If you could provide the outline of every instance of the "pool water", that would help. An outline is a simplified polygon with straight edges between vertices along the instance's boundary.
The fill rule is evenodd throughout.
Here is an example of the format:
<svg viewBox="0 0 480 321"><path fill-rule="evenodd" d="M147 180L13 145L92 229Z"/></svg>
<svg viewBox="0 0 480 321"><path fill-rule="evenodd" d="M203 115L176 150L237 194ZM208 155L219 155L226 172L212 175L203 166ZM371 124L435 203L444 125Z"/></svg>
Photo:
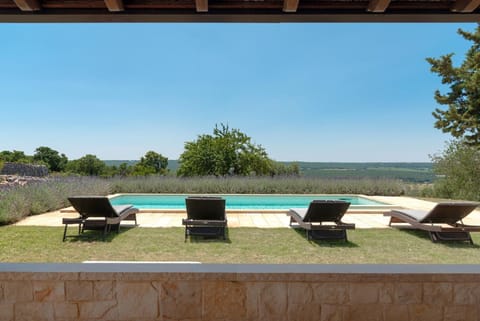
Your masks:
<svg viewBox="0 0 480 321"><path fill-rule="evenodd" d="M343 200L351 203L351 207L378 207L386 204L374 201L360 196L342 195L243 195L219 195L215 194L214 196L219 196L225 198L226 202L226 208L238 210L249 209L254 209L273 210L295 208L307 208L309 204L312 200ZM122 205L131 204L140 209L185 209L185 198L188 196L197 196L199 195L159 194L122 194L111 199L112 205Z"/></svg>

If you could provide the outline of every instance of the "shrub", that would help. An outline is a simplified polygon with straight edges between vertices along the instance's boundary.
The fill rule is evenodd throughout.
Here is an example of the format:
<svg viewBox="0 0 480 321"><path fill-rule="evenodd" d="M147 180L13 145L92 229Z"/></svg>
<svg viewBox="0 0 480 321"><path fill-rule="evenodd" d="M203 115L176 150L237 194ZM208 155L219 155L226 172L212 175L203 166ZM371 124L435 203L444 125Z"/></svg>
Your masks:
<svg viewBox="0 0 480 321"><path fill-rule="evenodd" d="M105 180L86 177L70 177L64 178L60 177L56 177L43 182L31 183L25 186L19 186L12 188L6 189L0 192L0 224L7 224L15 222L27 216L38 214L59 209L68 206L68 202L67 197L71 195L86 194L106 195L109 194L109 183Z"/></svg>
<svg viewBox="0 0 480 321"><path fill-rule="evenodd" d="M480 200L480 150L478 147L470 146L461 141L454 141L449 144L442 154L433 156L434 168L435 173L441 176L434 184L432 194L437 197L470 200Z"/></svg>

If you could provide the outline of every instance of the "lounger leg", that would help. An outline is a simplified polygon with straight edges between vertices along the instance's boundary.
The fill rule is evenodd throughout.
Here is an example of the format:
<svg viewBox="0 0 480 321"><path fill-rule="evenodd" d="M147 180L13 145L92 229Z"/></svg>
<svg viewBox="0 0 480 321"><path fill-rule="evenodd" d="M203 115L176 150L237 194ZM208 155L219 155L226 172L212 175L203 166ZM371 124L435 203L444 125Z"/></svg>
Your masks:
<svg viewBox="0 0 480 321"><path fill-rule="evenodd" d="M188 241L187 240L187 226L185 226L185 233L184 237L185 235L184 242Z"/></svg>
<svg viewBox="0 0 480 321"><path fill-rule="evenodd" d="M436 243L438 241L437 237L434 232L429 232L429 235L432 242Z"/></svg>
<svg viewBox="0 0 480 321"><path fill-rule="evenodd" d="M473 245L474 245L473 240L470 233L468 233L469 239L470 244Z"/></svg>
<svg viewBox="0 0 480 321"><path fill-rule="evenodd" d="M105 241L106 235L109 229L109 226L106 222L105 225L103 233L103 241Z"/></svg>
<svg viewBox="0 0 480 321"><path fill-rule="evenodd" d="M65 224L65 226L63 236L63 240L62 241L64 242L66 238L66 236L68 224Z"/></svg>

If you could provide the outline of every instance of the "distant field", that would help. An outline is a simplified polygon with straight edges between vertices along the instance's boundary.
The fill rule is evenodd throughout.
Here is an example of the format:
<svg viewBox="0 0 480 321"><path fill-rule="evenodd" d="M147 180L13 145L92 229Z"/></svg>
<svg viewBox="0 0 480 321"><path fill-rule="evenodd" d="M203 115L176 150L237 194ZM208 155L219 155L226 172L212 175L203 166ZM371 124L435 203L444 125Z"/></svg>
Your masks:
<svg viewBox="0 0 480 321"><path fill-rule="evenodd" d="M426 183L431 182L436 178L433 172L433 167L431 163L334 163L298 162L302 173L306 177L341 178L380 178L399 179L408 182Z"/></svg>
<svg viewBox="0 0 480 321"><path fill-rule="evenodd" d="M300 168L302 176L309 177L334 178L359 179L366 178L378 178L399 179L406 182L425 183L433 182L435 178L432 163L371 163L354 163L332 162L297 162ZM122 163L126 163L133 166L137 161L131 160L105 160L105 163L110 166L114 165L118 166ZM168 168L173 172L178 169L178 160L169 160ZM291 162L282 162L288 164Z"/></svg>

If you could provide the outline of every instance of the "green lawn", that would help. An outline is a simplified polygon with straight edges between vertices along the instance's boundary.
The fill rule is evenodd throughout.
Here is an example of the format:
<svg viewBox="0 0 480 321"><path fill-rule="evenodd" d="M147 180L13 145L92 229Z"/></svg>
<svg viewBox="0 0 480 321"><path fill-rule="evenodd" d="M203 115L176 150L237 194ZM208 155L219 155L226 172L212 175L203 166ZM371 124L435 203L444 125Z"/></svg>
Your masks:
<svg viewBox="0 0 480 321"><path fill-rule="evenodd" d="M112 233L104 242L97 231L89 231L81 238L71 238L62 243L63 227L28 227L6 226L0 228L0 262L80 262L88 260L131 261L196 261L207 263L319 263L327 264L342 263L383 263L387 264L402 263L480 263L480 246L463 243L432 243L424 232L403 231L388 229L359 229L348 232L349 242L308 242L303 232L284 228L274 229L242 228L230 228L228 241L195 239L185 243L183 228L123 228L120 234ZM480 234L473 234L475 243L480 244Z"/></svg>

